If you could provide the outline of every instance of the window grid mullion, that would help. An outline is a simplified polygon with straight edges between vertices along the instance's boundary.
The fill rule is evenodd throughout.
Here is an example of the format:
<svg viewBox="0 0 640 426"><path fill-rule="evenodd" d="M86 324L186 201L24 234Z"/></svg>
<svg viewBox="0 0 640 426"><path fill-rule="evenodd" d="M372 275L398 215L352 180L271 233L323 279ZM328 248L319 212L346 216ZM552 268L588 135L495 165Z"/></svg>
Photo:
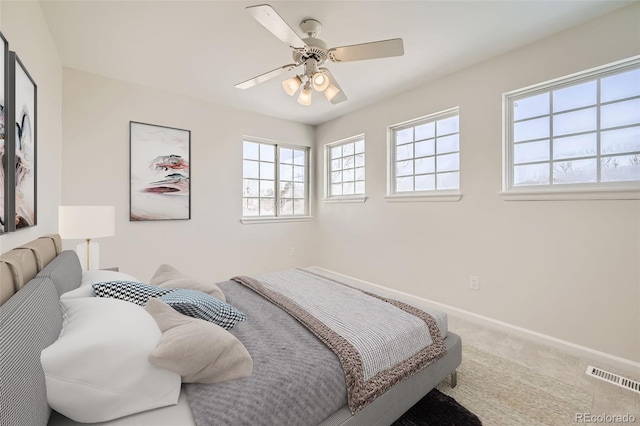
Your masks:
<svg viewBox="0 0 640 426"><path fill-rule="evenodd" d="M554 151L553 149L555 137L554 132L554 125L553 125L555 114L553 109L553 105L554 91L550 91L549 98L549 180L548 184L552 185L554 181L553 167L554 161Z"/></svg>
<svg viewBox="0 0 640 426"><path fill-rule="evenodd" d="M596 162L596 175L597 177L596 182L601 183L601 107L602 109L601 100L601 78L597 78L597 100L596 123L596 153L597 157Z"/></svg>

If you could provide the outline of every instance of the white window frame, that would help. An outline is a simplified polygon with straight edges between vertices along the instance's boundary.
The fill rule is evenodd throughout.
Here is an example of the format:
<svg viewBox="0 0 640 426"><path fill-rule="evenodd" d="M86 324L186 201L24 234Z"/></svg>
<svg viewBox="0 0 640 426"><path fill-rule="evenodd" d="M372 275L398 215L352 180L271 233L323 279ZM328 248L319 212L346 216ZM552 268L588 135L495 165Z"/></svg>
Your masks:
<svg viewBox="0 0 640 426"><path fill-rule="evenodd" d="M640 64L640 55L630 58L516 90L508 92L503 94L503 152L502 171L503 179L501 196L506 200L563 200L586 199L640 199L640 185L639 181L617 182L580 183L519 186L513 186L514 173L513 110L513 104L521 99L549 92L577 84L596 80L614 74L639 68ZM596 131L598 150L595 157L598 161L598 177L600 164L600 128L599 117L601 104L600 99L600 90L598 86L598 99L595 106L598 112L598 122ZM552 140L553 136L549 135L549 145L553 145ZM553 165L553 158L549 157L549 163ZM551 109L548 115L553 116ZM639 98L633 97L624 100ZM617 100L610 103L621 101Z"/></svg>
<svg viewBox="0 0 640 426"><path fill-rule="evenodd" d="M407 128L414 127L456 116L460 119L460 108L456 106L452 108L397 124L388 127L387 160L387 195L385 199L390 202L442 201L458 201L462 198L461 185L461 171L462 167L461 150L460 129L458 129L459 141L458 152L460 162L459 171L459 189L438 189L422 191L418 191L396 192L396 132ZM436 164L434 175L443 172L438 172ZM437 152L433 154L436 158L440 155Z"/></svg>
<svg viewBox="0 0 640 426"><path fill-rule="evenodd" d="M364 134L360 134L334 142L325 145L324 179L325 187L323 202L364 202L367 200L366 193L366 142ZM365 163L363 164L364 176L361 181L365 187L364 192L356 194L342 195L331 195L332 175L332 159L331 150L338 146L342 146L360 141L361 139L364 145L364 150L362 153L365 159ZM355 161L352 169L353 169L355 174ZM354 183L356 181L354 175Z"/></svg>
<svg viewBox="0 0 640 426"><path fill-rule="evenodd" d="M271 145L275 147L274 172L274 216L244 216L244 207L240 221L244 224L253 224L283 222L295 222L308 221L312 219L310 213L311 203L310 184L311 149L307 146L288 144L272 140L249 136L244 136L242 140L242 180L244 183L244 141L248 142ZM280 215L280 193L279 189L280 185L280 149L288 149L303 150L305 153L305 168L304 172L305 196L305 215ZM243 194L242 198L243 202L245 198Z"/></svg>

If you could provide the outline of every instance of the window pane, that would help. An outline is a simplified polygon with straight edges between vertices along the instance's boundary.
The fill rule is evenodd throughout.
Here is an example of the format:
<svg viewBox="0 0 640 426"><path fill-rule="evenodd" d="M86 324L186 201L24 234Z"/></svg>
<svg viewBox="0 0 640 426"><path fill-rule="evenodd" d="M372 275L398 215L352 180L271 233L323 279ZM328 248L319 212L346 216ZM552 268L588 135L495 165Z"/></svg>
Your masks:
<svg viewBox="0 0 640 426"><path fill-rule="evenodd" d="M293 150L294 164L304 166L305 164L305 151L301 150Z"/></svg>
<svg viewBox="0 0 640 426"><path fill-rule="evenodd" d="M304 198L305 196L305 187L304 183L295 183L294 186L294 197L297 198Z"/></svg>
<svg viewBox="0 0 640 426"><path fill-rule="evenodd" d="M513 153L514 155L514 164L544 161L548 161L550 156L549 149L549 141L547 140L532 142L515 144Z"/></svg>
<svg viewBox="0 0 640 426"><path fill-rule="evenodd" d="M595 105L597 101L597 81L592 81L553 91L553 111L556 112L588 106Z"/></svg>
<svg viewBox="0 0 640 426"><path fill-rule="evenodd" d="M548 164L535 164L531 165L514 166L514 186L523 185L545 185L550 183L550 173Z"/></svg>
<svg viewBox="0 0 640 426"><path fill-rule="evenodd" d="M245 160L243 163L243 177L248 178L259 178L259 163L255 161L249 161Z"/></svg>
<svg viewBox="0 0 640 426"><path fill-rule="evenodd" d="M270 198L275 196L275 192L274 181L260 180L260 185L259 183L260 191L260 196L263 197L268 197Z"/></svg>
<svg viewBox="0 0 640 426"><path fill-rule="evenodd" d="M553 183L558 183L562 184L571 183L580 183L597 182L597 160L595 159L575 160L559 162L554 162L553 167Z"/></svg>
<svg viewBox="0 0 640 426"><path fill-rule="evenodd" d="M342 146L333 146L335 147L331 147L331 157L334 158L338 158L342 156Z"/></svg>
<svg viewBox="0 0 640 426"><path fill-rule="evenodd" d="M344 170L343 173L343 182L349 182L354 180L354 169L350 169L348 170Z"/></svg>
<svg viewBox="0 0 640 426"><path fill-rule="evenodd" d="M545 138L549 137L549 117L543 117L541 118L535 119L514 123L514 141L517 142L528 140Z"/></svg>
<svg viewBox="0 0 640 426"><path fill-rule="evenodd" d="M293 215L293 200L291 199L284 199L280 201L280 214L283 215Z"/></svg>
<svg viewBox="0 0 640 426"><path fill-rule="evenodd" d="M364 194L365 192L365 183L362 181L355 183L355 194Z"/></svg>
<svg viewBox="0 0 640 426"><path fill-rule="evenodd" d="M433 173L435 172L435 157L423 157L425 158L415 159L415 173L416 175L420 174ZM417 186L417 181L416 184Z"/></svg>
<svg viewBox="0 0 640 426"><path fill-rule="evenodd" d="M364 154L358 154L356 155L355 156L355 167L363 167L365 164L364 158Z"/></svg>
<svg viewBox="0 0 640 426"><path fill-rule="evenodd" d="M297 199L295 200L294 201L294 215L304 215L305 213L306 204L304 200Z"/></svg>
<svg viewBox="0 0 640 426"><path fill-rule="evenodd" d="M408 175L413 174L413 160L409 160L405 161L401 161L396 163L396 176L404 176Z"/></svg>
<svg viewBox="0 0 640 426"><path fill-rule="evenodd" d="M415 190L420 191L435 190L435 177L434 173L429 175L423 175L415 177Z"/></svg>
<svg viewBox="0 0 640 426"><path fill-rule="evenodd" d="M354 143L347 143L343 145L343 155L353 155L354 153Z"/></svg>
<svg viewBox="0 0 640 426"><path fill-rule="evenodd" d="M274 145L264 144L260 144L260 159L261 161L265 161L274 162L275 160L275 147Z"/></svg>
<svg viewBox="0 0 640 426"><path fill-rule="evenodd" d="M414 144L405 144L407 145L403 145L396 147L396 160L405 160L411 158L413 158L413 152Z"/></svg>
<svg viewBox="0 0 640 426"><path fill-rule="evenodd" d="M364 180L365 178L365 173L364 168L356 168L355 170L355 174L354 176L355 180Z"/></svg>
<svg viewBox="0 0 640 426"><path fill-rule="evenodd" d="M405 177L397 178L396 181L396 192L402 192L413 191L413 177L411 176L409 177Z"/></svg>
<svg viewBox="0 0 640 426"><path fill-rule="evenodd" d="M442 155L437 157L437 172L448 171L459 170L459 152L454 154ZM437 186L440 187L440 185Z"/></svg>
<svg viewBox="0 0 640 426"><path fill-rule="evenodd" d="M613 127L640 123L640 99L636 99L632 100L620 102L601 106L601 128L609 128Z"/></svg>
<svg viewBox="0 0 640 426"><path fill-rule="evenodd" d="M332 184L331 187L331 196L342 195L342 185L340 184Z"/></svg>
<svg viewBox="0 0 640 426"><path fill-rule="evenodd" d="M359 140L355 142L355 153L363 153L364 151L364 140Z"/></svg>
<svg viewBox="0 0 640 426"><path fill-rule="evenodd" d="M435 122L431 122L415 127L415 140L417 141L436 137L435 136Z"/></svg>
<svg viewBox="0 0 640 426"><path fill-rule="evenodd" d="M268 163L260 162L260 178L263 179L267 179L274 180L275 178L275 164L273 163Z"/></svg>
<svg viewBox="0 0 640 426"><path fill-rule="evenodd" d="M420 157L427 156L435 154L435 140L431 138L431 140L420 142L415 143L415 158Z"/></svg>
<svg viewBox="0 0 640 426"><path fill-rule="evenodd" d="M294 166L294 173L293 180L297 182L304 182L305 180L305 168L303 167L298 166Z"/></svg>
<svg viewBox="0 0 640 426"><path fill-rule="evenodd" d="M355 167L354 166L354 156L343 157L343 169L347 169Z"/></svg>
<svg viewBox="0 0 640 426"><path fill-rule="evenodd" d="M331 177L331 182L334 183L338 183L342 182L342 171L335 171L337 172L332 172Z"/></svg>
<svg viewBox="0 0 640 426"><path fill-rule="evenodd" d="M340 170L342 167L342 159L338 158L340 159L331 160L331 169L334 170Z"/></svg>
<svg viewBox="0 0 640 426"><path fill-rule="evenodd" d="M436 127L437 135L439 136L447 134L459 132L459 116L456 116L436 121Z"/></svg>
<svg viewBox="0 0 640 426"><path fill-rule="evenodd" d="M436 144L437 142L437 150L438 154L459 151L459 135L457 134L438 138Z"/></svg>
<svg viewBox="0 0 640 426"><path fill-rule="evenodd" d="M259 215L259 200L256 198L243 198L243 215L246 216L255 216Z"/></svg>
<svg viewBox="0 0 640 426"><path fill-rule="evenodd" d="M294 198L294 184L291 182L284 182L286 183L281 182L280 185L280 191L279 196L282 198Z"/></svg>
<svg viewBox="0 0 640 426"><path fill-rule="evenodd" d="M246 159L259 160L258 155L259 145L256 143L245 141L243 143L243 158Z"/></svg>
<svg viewBox="0 0 640 426"><path fill-rule="evenodd" d="M602 132L601 135L601 154L623 153L627 152L640 151L640 126L634 127Z"/></svg>
<svg viewBox="0 0 640 426"><path fill-rule="evenodd" d="M244 191L243 193L245 197L258 197L259 193L259 185L258 180L250 180L246 179L243 181L244 187Z"/></svg>
<svg viewBox="0 0 640 426"><path fill-rule="evenodd" d="M597 155L597 133L591 133L589 134L559 138L555 138L553 142L554 159L561 159L592 156Z"/></svg>
<svg viewBox="0 0 640 426"><path fill-rule="evenodd" d="M640 154L635 154L633 155L610 157L606 157L601 160L601 179L606 182L619 181L640 181Z"/></svg>
<svg viewBox="0 0 640 426"><path fill-rule="evenodd" d="M293 160L293 150L284 148L280 148L280 163L283 164L292 164Z"/></svg>
<svg viewBox="0 0 640 426"><path fill-rule="evenodd" d="M513 105L513 112L514 120L521 120L527 118L549 114L549 92L537 95L515 101Z"/></svg>
<svg viewBox="0 0 640 426"><path fill-rule="evenodd" d="M563 135L573 133L583 132L596 130L597 124L597 112L596 107L567 113L554 115L553 120L553 124L554 128L553 132L554 136Z"/></svg>
<svg viewBox="0 0 640 426"><path fill-rule="evenodd" d="M343 183L343 195L350 195L354 194L355 188L354 182L350 182L348 183Z"/></svg>
<svg viewBox="0 0 640 426"><path fill-rule="evenodd" d="M396 144L398 145L410 142L414 141L413 140L413 127L402 130L396 132Z"/></svg>
<svg viewBox="0 0 640 426"><path fill-rule="evenodd" d="M640 69L636 69L601 79L601 102L606 102L629 97L640 95Z"/></svg>
<svg viewBox="0 0 640 426"><path fill-rule="evenodd" d="M453 173L447 173L441 174L439 172L436 176L437 185L437 189L443 190L450 189L459 189L459 175L458 171Z"/></svg>
<svg viewBox="0 0 640 426"><path fill-rule="evenodd" d="M281 165L280 168L280 180L283 181L289 181L293 180L293 166L287 165Z"/></svg>
<svg viewBox="0 0 640 426"><path fill-rule="evenodd" d="M264 199L260 199L260 216L267 215L271 216L275 215L274 206L274 199L266 199L262 198Z"/></svg>

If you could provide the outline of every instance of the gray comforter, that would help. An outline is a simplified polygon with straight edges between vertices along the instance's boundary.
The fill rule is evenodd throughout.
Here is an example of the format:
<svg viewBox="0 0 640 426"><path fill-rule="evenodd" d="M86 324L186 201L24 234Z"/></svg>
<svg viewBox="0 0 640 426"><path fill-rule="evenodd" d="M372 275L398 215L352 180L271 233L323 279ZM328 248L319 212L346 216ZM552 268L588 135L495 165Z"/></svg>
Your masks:
<svg viewBox="0 0 640 426"><path fill-rule="evenodd" d="M337 357L332 351L292 317L251 290L237 283L230 281L219 284L229 303L247 314L248 320L238 324L230 330L245 346L253 358L254 366L253 374L244 379L211 385L193 384L186 385L187 396L197 425L202 426L229 425L317 425L330 415L347 404L345 377Z"/></svg>

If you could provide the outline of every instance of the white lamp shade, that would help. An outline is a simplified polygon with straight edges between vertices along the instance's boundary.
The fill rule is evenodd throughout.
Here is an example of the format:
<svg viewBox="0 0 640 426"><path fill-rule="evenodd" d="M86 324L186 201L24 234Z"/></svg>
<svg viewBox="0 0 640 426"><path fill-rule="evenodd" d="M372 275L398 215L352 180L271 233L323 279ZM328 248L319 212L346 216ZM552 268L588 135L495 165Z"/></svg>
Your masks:
<svg viewBox="0 0 640 426"><path fill-rule="evenodd" d="M115 235L115 210L114 206L59 206L59 233L62 239L90 239L103 237L107 237Z"/></svg>
<svg viewBox="0 0 640 426"><path fill-rule="evenodd" d="M328 76L327 76L321 72L316 72L318 73L313 74L312 79L313 86L315 90L323 92L324 91L329 87L330 83Z"/></svg>
<svg viewBox="0 0 640 426"><path fill-rule="evenodd" d="M312 97L311 96L311 90L308 83L307 83L301 92L298 98L298 103L305 106L310 106Z"/></svg>
<svg viewBox="0 0 640 426"><path fill-rule="evenodd" d="M330 83L324 92L324 93L327 99L330 101L341 91L337 87Z"/></svg>
<svg viewBox="0 0 640 426"><path fill-rule="evenodd" d="M296 92L300 86L302 82L301 79L297 76L295 76L290 78L283 81L282 84L283 88L285 91L289 96L293 96Z"/></svg>

